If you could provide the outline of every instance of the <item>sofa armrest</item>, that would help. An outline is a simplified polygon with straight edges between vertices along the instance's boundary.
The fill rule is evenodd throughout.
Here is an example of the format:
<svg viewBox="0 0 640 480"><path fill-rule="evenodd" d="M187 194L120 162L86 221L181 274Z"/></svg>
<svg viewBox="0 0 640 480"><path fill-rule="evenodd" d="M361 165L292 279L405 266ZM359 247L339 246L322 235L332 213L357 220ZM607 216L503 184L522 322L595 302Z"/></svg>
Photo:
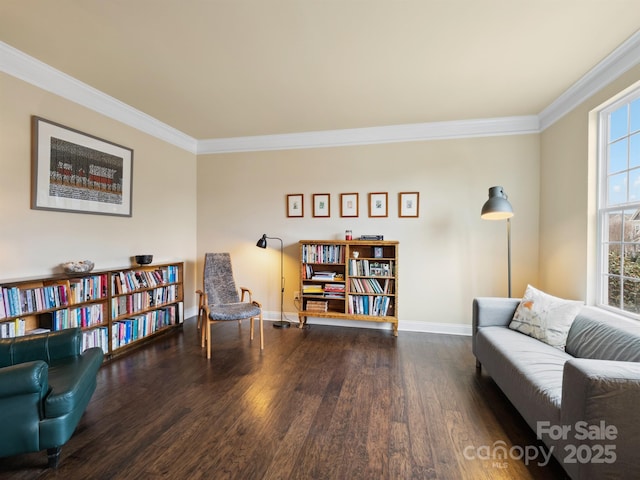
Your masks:
<svg viewBox="0 0 640 480"><path fill-rule="evenodd" d="M520 299L495 297L478 297L473 299L473 329L474 333L480 328L487 326L508 326L520 302Z"/></svg>
<svg viewBox="0 0 640 480"><path fill-rule="evenodd" d="M472 320L472 350L475 355L476 349L475 344L477 331L481 328L489 326L508 326L520 302L521 299L496 297L477 297L473 299Z"/></svg>
<svg viewBox="0 0 640 480"><path fill-rule="evenodd" d="M39 433L40 421L43 415L43 399L48 391L48 365L43 361L34 361L0 368L0 423L2 430L0 437L0 457L14 455L20 453L40 450Z"/></svg>
<svg viewBox="0 0 640 480"><path fill-rule="evenodd" d="M637 408L640 403L640 363L591 359L573 358L565 363L563 377L561 413L561 422L568 430L566 454L570 454L572 449L584 444L591 448L590 453L595 455L601 446L609 449L609 454L613 453L614 463L579 462L580 478L640 478L640 461L637 455L637 447L640 443L640 414ZM588 430L593 435L585 435Z"/></svg>
<svg viewBox="0 0 640 480"><path fill-rule="evenodd" d="M25 363L0 368L0 400L5 398L28 394L39 393L42 399L48 390L48 365L43 361L33 361Z"/></svg>

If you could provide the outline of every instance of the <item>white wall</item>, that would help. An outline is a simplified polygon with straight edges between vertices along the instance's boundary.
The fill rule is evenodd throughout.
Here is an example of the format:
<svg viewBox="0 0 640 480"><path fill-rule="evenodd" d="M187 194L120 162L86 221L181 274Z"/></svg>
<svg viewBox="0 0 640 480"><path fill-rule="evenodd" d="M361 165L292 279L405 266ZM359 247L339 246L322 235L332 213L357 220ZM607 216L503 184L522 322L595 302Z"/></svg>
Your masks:
<svg viewBox="0 0 640 480"><path fill-rule="evenodd" d="M521 295L527 283L537 283L538 247L539 135L526 135L332 148L208 155L198 157L198 259L208 251L231 251L238 283L250 287L273 319L279 313L279 243L273 242L266 251L254 247L262 233L283 238L285 246L285 311L295 320L293 292L299 290L298 243L300 239L343 239L345 229L353 230L354 237L364 234L384 234L385 239L399 240L399 308L400 330L425 329L424 323L449 325L470 324L472 297L477 296L507 295L506 223L480 220L480 210L492 185L504 185L516 212L513 222L513 295ZM397 194L403 191L420 191L420 218L397 218ZM389 192L389 218L368 218L367 197L368 192ZM339 193L359 192L360 214L357 219L339 217ZM331 218L313 218L311 210L312 193L331 193ZM285 194L304 193L305 218L286 218Z"/></svg>
<svg viewBox="0 0 640 480"><path fill-rule="evenodd" d="M58 271L60 263L70 260L92 259L98 269L131 265L131 256L141 253L154 253L154 261L184 260L186 264L185 305L188 311L194 307L194 274L196 215L197 210L195 189L196 159L194 155L0 72L0 280L48 274ZM31 143L31 118L33 114L133 149L133 217L121 217L36 210L30 209Z"/></svg>

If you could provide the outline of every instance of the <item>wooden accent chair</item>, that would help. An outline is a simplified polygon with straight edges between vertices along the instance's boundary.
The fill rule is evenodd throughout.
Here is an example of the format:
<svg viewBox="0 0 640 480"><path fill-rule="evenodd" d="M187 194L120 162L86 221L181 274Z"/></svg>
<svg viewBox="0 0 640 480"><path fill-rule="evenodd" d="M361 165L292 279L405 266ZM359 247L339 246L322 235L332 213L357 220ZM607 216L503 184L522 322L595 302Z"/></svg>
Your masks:
<svg viewBox="0 0 640 480"><path fill-rule="evenodd" d="M254 339L254 319L259 318L260 340L260 349L264 349L263 332L263 321L261 304L253 300L251 290L244 287L237 289L232 270L230 253L206 253L203 272L203 289L195 291L199 296L198 326L201 330L201 347L207 346L207 358L211 359L211 324L223 321L240 321L244 319L250 319L250 339ZM248 301L244 300L248 295Z"/></svg>

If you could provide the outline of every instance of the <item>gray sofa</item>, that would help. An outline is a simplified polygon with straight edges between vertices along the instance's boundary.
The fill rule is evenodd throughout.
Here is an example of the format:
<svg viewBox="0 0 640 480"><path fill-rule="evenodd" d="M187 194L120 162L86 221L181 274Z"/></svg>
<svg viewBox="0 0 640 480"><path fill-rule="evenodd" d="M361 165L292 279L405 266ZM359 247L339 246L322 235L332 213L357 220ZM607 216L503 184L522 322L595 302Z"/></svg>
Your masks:
<svg viewBox="0 0 640 480"><path fill-rule="evenodd" d="M509 298L485 298L473 300L473 329L472 346L478 368L484 368L526 421L573 479L640 478L640 345L640 324L592 307L583 307L570 327L565 352L507 327L521 300Z"/></svg>

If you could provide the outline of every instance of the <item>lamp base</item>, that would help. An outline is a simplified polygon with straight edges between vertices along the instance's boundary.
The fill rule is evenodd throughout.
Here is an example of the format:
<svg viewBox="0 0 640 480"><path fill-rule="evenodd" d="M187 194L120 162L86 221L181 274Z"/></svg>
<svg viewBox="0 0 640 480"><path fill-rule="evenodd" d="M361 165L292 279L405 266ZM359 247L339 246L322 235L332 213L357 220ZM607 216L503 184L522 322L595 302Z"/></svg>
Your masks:
<svg viewBox="0 0 640 480"><path fill-rule="evenodd" d="M276 328L288 328L291 326L290 322L286 321L278 321L273 323L273 327Z"/></svg>

